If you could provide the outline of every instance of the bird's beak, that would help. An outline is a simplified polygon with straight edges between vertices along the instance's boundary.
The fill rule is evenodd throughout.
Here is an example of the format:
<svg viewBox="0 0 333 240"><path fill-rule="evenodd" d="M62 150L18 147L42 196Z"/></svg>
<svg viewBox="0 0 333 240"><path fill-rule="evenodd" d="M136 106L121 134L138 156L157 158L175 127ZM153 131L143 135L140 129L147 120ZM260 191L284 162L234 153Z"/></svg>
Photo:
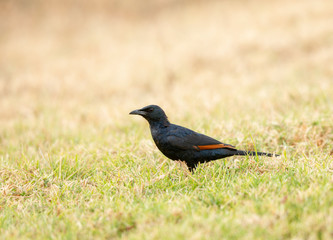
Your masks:
<svg viewBox="0 0 333 240"><path fill-rule="evenodd" d="M145 115L145 112L140 109L136 109L138 110L134 110L129 113L129 114L134 115L141 115L141 116Z"/></svg>

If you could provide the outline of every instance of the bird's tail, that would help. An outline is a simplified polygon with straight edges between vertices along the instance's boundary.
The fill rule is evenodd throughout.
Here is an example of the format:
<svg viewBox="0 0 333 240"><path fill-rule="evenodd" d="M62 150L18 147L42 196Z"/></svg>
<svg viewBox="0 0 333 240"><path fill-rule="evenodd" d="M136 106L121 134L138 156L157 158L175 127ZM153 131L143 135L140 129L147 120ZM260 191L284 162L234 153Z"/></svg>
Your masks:
<svg viewBox="0 0 333 240"><path fill-rule="evenodd" d="M237 150L237 153L235 155L247 156L245 155L253 156L261 156L276 157L280 155L269 153L261 152L249 151Z"/></svg>

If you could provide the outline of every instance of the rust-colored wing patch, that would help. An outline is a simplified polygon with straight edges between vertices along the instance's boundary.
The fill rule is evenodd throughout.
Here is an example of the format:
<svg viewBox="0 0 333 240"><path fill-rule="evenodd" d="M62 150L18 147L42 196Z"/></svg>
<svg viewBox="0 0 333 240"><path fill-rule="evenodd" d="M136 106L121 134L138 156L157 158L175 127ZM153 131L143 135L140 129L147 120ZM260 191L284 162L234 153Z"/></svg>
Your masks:
<svg viewBox="0 0 333 240"><path fill-rule="evenodd" d="M230 145L222 144L216 144L212 145L202 145L196 146L201 150L207 150L214 149L225 148L233 150L236 150L236 148Z"/></svg>

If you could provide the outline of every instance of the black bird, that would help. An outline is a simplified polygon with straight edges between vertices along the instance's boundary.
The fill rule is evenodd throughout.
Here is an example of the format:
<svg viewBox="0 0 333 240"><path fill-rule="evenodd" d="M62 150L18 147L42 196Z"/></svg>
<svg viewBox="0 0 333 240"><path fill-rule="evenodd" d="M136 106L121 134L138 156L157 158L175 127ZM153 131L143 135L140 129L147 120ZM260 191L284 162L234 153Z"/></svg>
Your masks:
<svg viewBox="0 0 333 240"><path fill-rule="evenodd" d="M265 156L279 156L269 153L260 152L237 150L234 146L223 143L210 137L193 131L187 128L170 123L164 111L158 105L150 105L131 112L129 114L140 115L148 121L153 139L159 150L167 157L173 160L180 160L186 163L190 171L193 171L199 163L205 163L214 160L236 155Z"/></svg>

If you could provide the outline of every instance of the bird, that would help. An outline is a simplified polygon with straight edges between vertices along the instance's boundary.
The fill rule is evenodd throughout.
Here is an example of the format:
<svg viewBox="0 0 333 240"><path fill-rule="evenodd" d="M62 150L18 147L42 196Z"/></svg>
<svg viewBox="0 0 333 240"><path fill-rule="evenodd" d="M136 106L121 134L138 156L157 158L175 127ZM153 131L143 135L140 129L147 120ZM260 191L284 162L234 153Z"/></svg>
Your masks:
<svg viewBox="0 0 333 240"><path fill-rule="evenodd" d="M199 163L206 163L215 160L237 155L238 156L268 156L266 157L280 156L275 154L262 152L239 150L233 145L223 143L213 138L178 125L170 123L167 116L161 107L154 105L149 105L140 109L134 110L128 113L132 115L140 115L148 121L152 137L158 149L168 158L172 160L185 162L190 172L193 172L197 167Z"/></svg>

